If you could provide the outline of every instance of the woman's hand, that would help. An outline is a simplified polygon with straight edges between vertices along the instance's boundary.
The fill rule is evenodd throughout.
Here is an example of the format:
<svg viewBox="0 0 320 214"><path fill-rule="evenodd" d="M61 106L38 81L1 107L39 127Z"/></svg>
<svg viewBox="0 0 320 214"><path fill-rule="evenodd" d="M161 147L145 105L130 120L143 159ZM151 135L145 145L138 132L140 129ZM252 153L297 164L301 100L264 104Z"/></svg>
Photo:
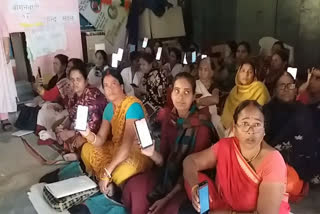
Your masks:
<svg viewBox="0 0 320 214"><path fill-rule="evenodd" d="M197 212L200 212L200 203L198 191L199 190L199 186L198 185L194 187L193 187L191 191L193 192L191 192L192 200L192 204L194 208Z"/></svg>
<svg viewBox="0 0 320 214"><path fill-rule="evenodd" d="M149 210L148 214L154 214L158 213L167 203L168 201L169 200L165 197L161 199L156 201L149 209Z"/></svg>
<svg viewBox="0 0 320 214"><path fill-rule="evenodd" d="M155 149L155 143L153 140L153 144L150 146L146 148L142 148L140 144L141 152L142 154L148 157L152 157L154 155Z"/></svg>
<svg viewBox="0 0 320 214"><path fill-rule="evenodd" d="M88 125L87 126L87 127L85 131L79 131L80 134L85 138L87 138L91 132Z"/></svg>
<svg viewBox="0 0 320 214"><path fill-rule="evenodd" d="M99 181L99 187L101 192L107 195L109 194L110 188L109 190L108 186L110 183L110 178L109 180L107 176L106 178L103 178L105 179Z"/></svg>

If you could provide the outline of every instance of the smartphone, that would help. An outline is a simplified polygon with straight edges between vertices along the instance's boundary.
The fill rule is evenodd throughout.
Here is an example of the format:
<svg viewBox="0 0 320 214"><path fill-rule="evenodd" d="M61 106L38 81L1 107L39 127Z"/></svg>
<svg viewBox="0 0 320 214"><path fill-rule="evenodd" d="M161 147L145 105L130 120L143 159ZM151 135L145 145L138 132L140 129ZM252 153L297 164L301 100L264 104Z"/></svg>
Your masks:
<svg viewBox="0 0 320 214"><path fill-rule="evenodd" d="M112 65L110 65L114 68L117 68L118 66L118 55L114 53L112 55Z"/></svg>
<svg viewBox="0 0 320 214"><path fill-rule="evenodd" d="M159 47L157 51L156 58L156 60L160 60L161 58L162 51L162 47Z"/></svg>
<svg viewBox="0 0 320 214"><path fill-rule="evenodd" d="M287 72L291 74L296 81L297 72L297 68L292 67L288 67Z"/></svg>
<svg viewBox="0 0 320 214"><path fill-rule="evenodd" d="M148 39L149 38L145 37L142 44L142 48L146 48L148 44Z"/></svg>
<svg viewBox="0 0 320 214"><path fill-rule="evenodd" d="M137 135L140 142L142 148L144 149L153 145L152 137L151 137L149 129L145 118L144 118L140 120L137 120L134 122Z"/></svg>
<svg viewBox="0 0 320 214"><path fill-rule="evenodd" d="M41 79L42 77L40 67L38 67L38 75Z"/></svg>
<svg viewBox="0 0 320 214"><path fill-rule="evenodd" d="M186 54L185 52L183 60L183 64L186 65L188 64L186 56Z"/></svg>
<svg viewBox="0 0 320 214"><path fill-rule="evenodd" d="M202 56L201 54L201 59L207 58L207 55L203 54Z"/></svg>
<svg viewBox="0 0 320 214"><path fill-rule="evenodd" d="M132 44L130 44L129 47L129 53L134 52L136 48L136 46Z"/></svg>
<svg viewBox="0 0 320 214"><path fill-rule="evenodd" d="M123 53L124 52L122 48L119 48L118 51L117 55L118 59L118 61L122 61Z"/></svg>
<svg viewBox="0 0 320 214"><path fill-rule="evenodd" d="M87 128L88 112L88 106L84 106L80 105L77 108L77 113L76 117L75 130L81 131L85 131Z"/></svg>
<svg viewBox="0 0 320 214"><path fill-rule="evenodd" d="M200 208L200 214L206 213L208 212L210 208L209 203L209 190L207 181L205 181L199 184L198 194L199 192Z"/></svg>
<svg viewBox="0 0 320 214"><path fill-rule="evenodd" d="M195 63L196 61L196 56L197 58L196 53L196 51L193 51L192 54L192 63Z"/></svg>

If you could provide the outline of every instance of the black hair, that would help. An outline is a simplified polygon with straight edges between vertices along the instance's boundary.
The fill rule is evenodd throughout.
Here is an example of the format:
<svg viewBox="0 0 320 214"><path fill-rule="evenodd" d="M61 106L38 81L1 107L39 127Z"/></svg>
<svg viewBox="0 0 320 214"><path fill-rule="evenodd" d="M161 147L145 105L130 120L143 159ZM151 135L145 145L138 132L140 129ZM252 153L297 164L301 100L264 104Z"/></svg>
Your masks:
<svg viewBox="0 0 320 214"><path fill-rule="evenodd" d="M171 52L175 52L173 53L177 56L176 57L178 63L181 62L182 58L182 55L180 50L176 48L172 47L170 48L169 49L169 55Z"/></svg>
<svg viewBox="0 0 320 214"><path fill-rule="evenodd" d="M59 54L57 55L53 58L57 58L60 62L62 66L63 64L66 68L67 67L68 61L68 56L67 56L63 54Z"/></svg>
<svg viewBox="0 0 320 214"><path fill-rule="evenodd" d="M103 58L105 63L103 64L107 64L108 62L108 58L107 53L103 50L97 50L95 53L95 55L96 57L99 52L101 54Z"/></svg>
<svg viewBox="0 0 320 214"><path fill-rule="evenodd" d="M102 80L102 86L104 89L104 85L103 82L106 76L110 75L116 79L117 79L120 85L124 85L124 82L122 77L121 74L120 70L119 70L115 68L110 68L110 67L105 71L107 72L103 75Z"/></svg>
<svg viewBox="0 0 320 214"><path fill-rule="evenodd" d="M251 106L255 107L260 111L262 115L264 115L262 106L255 100L246 100L242 102L237 106L233 115L233 118L235 125L238 121L239 114L243 111L242 110L249 106Z"/></svg>
<svg viewBox="0 0 320 214"><path fill-rule="evenodd" d="M283 62L287 62L287 65L289 60L289 55L287 51L285 49L283 50L278 50L272 55L277 55L281 58Z"/></svg>
<svg viewBox="0 0 320 214"><path fill-rule="evenodd" d="M78 72L82 75L85 80L87 80L87 72L85 66L82 65L78 66L80 65L76 66L75 65L70 69L69 73L69 77L68 75L69 79L72 72L73 71L80 71Z"/></svg>
<svg viewBox="0 0 320 214"><path fill-rule="evenodd" d="M276 41L273 45L273 46L278 45L280 46L283 51L285 48L284 43L283 42L279 40L280 41Z"/></svg>
<svg viewBox="0 0 320 214"><path fill-rule="evenodd" d="M142 54L141 52L140 58L144 59L146 61L150 64L154 62L155 59L153 55L148 53L143 52Z"/></svg>
<svg viewBox="0 0 320 214"><path fill-rule="evenodd" d="M184 72L177 74L174 79L173 82L173 86L177 80L181 79L185 79L191 84L192 88L193 95L194 93L195 95L196 87L196 82L195 78L189 73L187 72Z"/></svg>
<svg viewBox="0 0 320 214"><path fill-rule="evenodd" d="M228 45L231 50L233 56L235 56L236 50L237 52L237 47L238 47L236 42L233 40L232 41L228 41L227 40L226 45Z"/></svg>
<svg viewBox="0 0 320 214"><path fill-rule="evenodd" d="M70 62L72 62L74 68L75 67L84 67L85 69L86 66L84 62L80 59L76 58L72 58L68 60L68 64Z"/></svg>
<svg viewBox="0 0 320 214"><path fill-rule="evenodd" d="M249 55L251 52L251 47L249 43L245 41L243 41L239 43L237 47L237 50L240 46L244 46L246 49Z"/></svg>
<svg viewBox="0 0 320 214"><path fill-rule="evenodd" d="M138 51L134 51L130 53L130 60L131 62L140 58L140 53Z"/></svg>
<svg viewBox="0 0 320 214"><path fill-rule="evenodd" d="M253 67L254 72L254 76L256 76L256 71L257 73L256 68L256 66L253 60L251 59L247 59L245 60L241 63L241 64L239 68L241 69L243 65L247 64L251 65L252 69Z"/></svg>

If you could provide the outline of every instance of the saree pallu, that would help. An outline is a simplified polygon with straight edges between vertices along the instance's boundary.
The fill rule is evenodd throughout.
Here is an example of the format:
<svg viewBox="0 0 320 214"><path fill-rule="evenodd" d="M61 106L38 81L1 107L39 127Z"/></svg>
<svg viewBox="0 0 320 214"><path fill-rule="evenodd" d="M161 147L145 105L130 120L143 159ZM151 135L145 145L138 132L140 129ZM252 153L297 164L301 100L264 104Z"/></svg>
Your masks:
<svg viewBox="0 0 320 214"><path fill-rule="evenodd" d="M207 176L201 173L198 176L199 182L208 181L209 193L212 199L210 206L210 210L233 210L239 212L252 212L257 210L257 203L259 192L259 186L262 179L251 167L245 160L241 154L235 142L234 138L225 138L220 142L219 149L217 156L217 173L215 183ZM290 208L288 202L288 197L285 193L280 207L279 214L289 214ZM191 198L191 190L187 183L186 188L190 200Z"/></svg>
<svg viewBox="0 0 320 214"><path fill-rule="evenodd" d="M95 147L89 143L84 144L82 150L81 157L86 167L86 171L95 175L99 179L105 177L105 173L104 168L112 161L113 157L117 152L121 145L125 130L126 118L126 113L130 107L134 103L138 103L143 106L140 100L134 97L126 97L122 103L114 110L114 114L111 122L112 136L112 140L106 142L100 147ZM112 178L114 183L118 185L122 184L126 180L134 175L144 171L152 167L152 160L142 154L138 146L132 145L132 147L128 158L116 167L112 174Z"/></svg>

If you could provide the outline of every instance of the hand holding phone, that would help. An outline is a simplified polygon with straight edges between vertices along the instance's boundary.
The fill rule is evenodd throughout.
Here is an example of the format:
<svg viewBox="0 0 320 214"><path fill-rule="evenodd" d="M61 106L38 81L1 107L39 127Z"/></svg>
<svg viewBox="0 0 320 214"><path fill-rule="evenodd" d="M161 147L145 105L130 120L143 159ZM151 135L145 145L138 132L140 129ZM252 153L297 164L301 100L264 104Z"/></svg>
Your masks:
<svg viewBox="0 0 320 214"><path fill-rule="evenodd" d="M200 205L200 214L206 213L208 212L210 208L209 201L209 190L208 183L206 181L199 184L199 189L198 189Z"/></svg>
<svg viewBox="0 0 320 214"><path fill-rule="evenodd" d="M88 113L88 106L84 106L80 105L77 108L77 112L75 126L75 130L80 131L86 131L87 127Z"/></svg>
<svg viewBox="0 0 320 214"><path fill-rule="evenodd" d="M135 128L137 135L139 141L142 149L145 149L153 145L153 142L149 129L145 118L144 118L140 120L137 120L134 122Z"/></svg>

